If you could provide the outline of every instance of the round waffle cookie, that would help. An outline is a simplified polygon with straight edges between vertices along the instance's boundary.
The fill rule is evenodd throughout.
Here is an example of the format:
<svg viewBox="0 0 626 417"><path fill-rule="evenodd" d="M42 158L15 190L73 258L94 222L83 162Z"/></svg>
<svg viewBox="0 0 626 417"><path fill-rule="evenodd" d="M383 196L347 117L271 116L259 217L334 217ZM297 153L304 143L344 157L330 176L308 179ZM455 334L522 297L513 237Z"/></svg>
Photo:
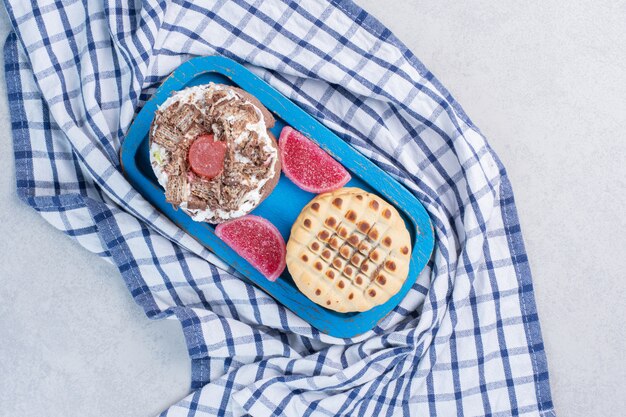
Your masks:
<svg viewBox="0 0 626 417"><path fill-rule="evenodd" d="M287 247L286 261L289 272L302 293L319 305L338 312L366 311L387 301L398 292L407 278L411 253L411 239L403 220L395 208L377 196L356 188L343 188L336 191L319 195L306 205L293 225Z"/></svg>

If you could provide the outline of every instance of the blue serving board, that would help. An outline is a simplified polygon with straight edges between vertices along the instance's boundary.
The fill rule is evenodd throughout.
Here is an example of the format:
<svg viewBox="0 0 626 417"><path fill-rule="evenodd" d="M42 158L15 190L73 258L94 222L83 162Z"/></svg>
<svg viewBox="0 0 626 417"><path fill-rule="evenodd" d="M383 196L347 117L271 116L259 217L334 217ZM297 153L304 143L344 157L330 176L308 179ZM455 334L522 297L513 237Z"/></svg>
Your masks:
<svg viewBox="0 0 626 417"><path fill-rule="evenodd" d="M428 261L434 245L433 231L427 212L418 200L404 187L303 110L261 79L236 62L219 55L192 59L183 64L171 74L137 115L121 148L122 167L129 181L142 195L180 227L256 285L320 331L336 337L349 338L370 330L403 299ZM190 86L205 84L211 82L236 85L258 98L276 117L276 125L270 130L278 138L283 127L288 124L312 139L350 171L352 179L346 186L358 187L381 196L396 207L404 219L411 236L413 250L408 277L400 291L387 302L365 312L353 313L338 313L324 308L312 302L299 291L287 270L273 283L268 280L214 234L214 226L194 221L180 210L175 210L165 199L164 192L153 173L149 158L149 130L157 107L173 93ZM316 195L302 190L282 174L280 181L271 195L251 213L271 220L287 241L293 224L302 208Z"/></svg>

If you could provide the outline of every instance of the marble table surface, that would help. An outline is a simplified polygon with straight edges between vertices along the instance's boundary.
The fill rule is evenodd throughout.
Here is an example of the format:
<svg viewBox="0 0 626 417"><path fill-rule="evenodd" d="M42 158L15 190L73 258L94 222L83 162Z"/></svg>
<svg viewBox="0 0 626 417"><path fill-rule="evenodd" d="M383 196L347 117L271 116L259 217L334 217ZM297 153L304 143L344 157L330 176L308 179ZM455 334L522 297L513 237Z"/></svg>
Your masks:
<svg viewBox="0 0 626 417"><path fill-rule="evenodd" d="M615 415L626 408L624 346L626 243L626 47L626 0L526 2L504 1L396 0L391 8L388 1L362 0L357 2L389 26L448 88L485 135L503 161L511 177L531 265L557 413L563 416ZM0 142L0 244L0 416L152 416L187 394L191 369L179 323L175 321L149 321L135 304L114 267L88 252L52 227L16 197L12 143L4 80L0 84L0 125L5 133ZM11 28L4 12L0 12L0 38L4 39Z"/></svg>

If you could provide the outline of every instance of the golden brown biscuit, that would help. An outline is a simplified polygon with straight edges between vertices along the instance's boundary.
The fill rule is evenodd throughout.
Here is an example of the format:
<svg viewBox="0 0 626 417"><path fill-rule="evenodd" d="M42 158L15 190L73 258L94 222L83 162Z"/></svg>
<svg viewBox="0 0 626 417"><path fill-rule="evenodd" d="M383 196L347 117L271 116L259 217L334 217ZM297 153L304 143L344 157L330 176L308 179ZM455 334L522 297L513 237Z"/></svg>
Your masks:
<svg viewBox="0 0 626 417"><path fill-rule="evenodd" d="M366 311L387 301L398 292L407 278L411 253L411 242L409 233L402 218L394 207L377 196L357 188L343 188L336 191L319 195L306 205L293 225L287 247L287 267L299 290L317 304L338 312Z"/></svg>

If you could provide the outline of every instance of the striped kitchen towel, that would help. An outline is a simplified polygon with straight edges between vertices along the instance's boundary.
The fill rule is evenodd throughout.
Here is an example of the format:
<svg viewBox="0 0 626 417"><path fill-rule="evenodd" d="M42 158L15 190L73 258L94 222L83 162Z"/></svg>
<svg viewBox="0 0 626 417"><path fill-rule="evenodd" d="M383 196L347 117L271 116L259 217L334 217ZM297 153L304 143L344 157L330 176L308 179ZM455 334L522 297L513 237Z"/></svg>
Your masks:
<svg viewBox="0 0 626 417"><path fill-rule="evenodd" d="M14 29L5 45L5 67L13 132L18 195L53 225L118 267L133 297L151 319L169 318L181 321L193 366L191 393L162 413L167 416L251 415L258 416L347 416L554 415L546 362L527 259L509 180L497 156L448 91L386 27L350 1L207 0L191 2L184 0L31 1L4 0ZM402 303L373 330L352 339L338 339L321 334L263 292L233 275L233 271L152 207L128 184L121 172L118 151L135 114L166 76L192 56L223 55L243 63L406 186L426 206L435 227L436 247L429 264Z"/></svg>

